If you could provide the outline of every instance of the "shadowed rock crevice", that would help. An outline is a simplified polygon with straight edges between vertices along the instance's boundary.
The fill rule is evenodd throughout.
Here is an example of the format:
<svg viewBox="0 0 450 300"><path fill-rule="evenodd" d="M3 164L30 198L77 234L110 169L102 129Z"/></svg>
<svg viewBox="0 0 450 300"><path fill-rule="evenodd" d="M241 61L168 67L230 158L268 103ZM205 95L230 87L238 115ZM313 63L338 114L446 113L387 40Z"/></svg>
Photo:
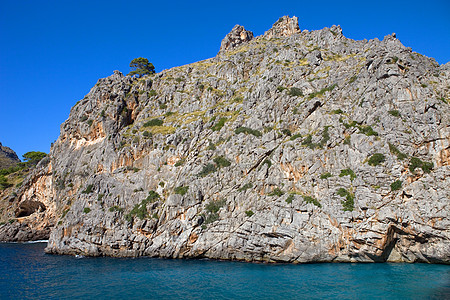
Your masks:
<svg viewBox="0 0 450 300"><path fill-rule="evenodd" d="M16 217L25 217L30 215L34 213L35 212L42 212L46 210L46 206L42 203L43 202L30 200L26 200L22 202L21 202L16 212Z"/></svg>

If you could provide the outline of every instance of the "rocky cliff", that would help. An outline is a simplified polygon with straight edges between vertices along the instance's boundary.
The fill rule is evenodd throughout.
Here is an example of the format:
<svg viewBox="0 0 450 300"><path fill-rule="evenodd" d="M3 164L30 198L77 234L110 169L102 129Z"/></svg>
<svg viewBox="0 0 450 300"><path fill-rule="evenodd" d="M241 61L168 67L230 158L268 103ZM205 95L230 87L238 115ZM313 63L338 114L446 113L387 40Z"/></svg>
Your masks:
<svg viewBox="0 0 450 300"><path fill-rule="evenodd" d="M0 169L2 169L10 167L16 165L20 160L17 155L13 150L8 147L4 146L0 143Z"/></svg>
<svg viewBox="0 0 450 300"><path fill-rule="evenodd" d="M316 31L300 30L297 18L282 17L265 35L255 37L241 26L236 26L224 40L217 57L140 78L133 78L116 71L112 76L99 80L89 93L72 108L68 120L61 125L61 135L53 146L47 162L30 175L13 200L20 205L32 200L43 204L28 210L23 218L41 218L50 232L47 253L120 256L197 257L252 261L285 262L413 261L450 263L450 224L449 219L450 153L449 138L450 64L442 65L403 46L394 34L379 39L357 41L346 38L338 25ZM3 224L0 233L12 228L10 224Z"/></svg>

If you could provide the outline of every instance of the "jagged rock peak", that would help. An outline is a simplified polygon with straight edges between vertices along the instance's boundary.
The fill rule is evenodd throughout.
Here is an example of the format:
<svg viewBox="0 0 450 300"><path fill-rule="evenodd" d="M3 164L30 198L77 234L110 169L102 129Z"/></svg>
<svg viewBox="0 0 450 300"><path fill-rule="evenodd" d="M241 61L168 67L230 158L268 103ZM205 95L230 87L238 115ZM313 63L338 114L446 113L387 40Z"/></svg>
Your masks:
<svg viewBox="0 0 450 300"><path fill-rule="evenodd" d="M268 38L277 37L285 37L289 36L293 34L300 33L301 31L299 27L298 21L298 17L293 16L291 19L289 16L283 16L276 22L274 24L270 30L266 31L264 35Z"/></svg>
<svg viewBox="0 0 450 300"><path fill-rule="evenodd" d="M247 42L253 39L253 32L246 30L243 26L239 25L235 25L231 31L225 37L222 41L221 43L220 52L221 52L232 49L238 46L243 43Z"/></svg>

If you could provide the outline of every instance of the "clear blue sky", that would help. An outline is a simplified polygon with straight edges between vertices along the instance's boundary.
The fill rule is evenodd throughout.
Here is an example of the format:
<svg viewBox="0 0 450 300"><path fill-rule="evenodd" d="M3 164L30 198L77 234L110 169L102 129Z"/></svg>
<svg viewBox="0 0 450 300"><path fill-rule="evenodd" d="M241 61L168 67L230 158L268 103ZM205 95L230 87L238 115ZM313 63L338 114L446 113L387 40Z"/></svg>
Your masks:
<svg viewBox="0 0 450 300"><path fill-rule="evenodd" d="M237 23L259 35L263 34L282 15L298 16L301 29L313 30L340 24L345 36L354 39L382 38L386 35L395 32L402 43L415 51L436 59L441 65L450 61L450 0L406 1L326 1L264 1L225 1L218 3L211 1L91 1L0 0L0 142L16 151L20 156L29 151L49 152L50 145L59 135L59 125L67 119L71 107L86 94L99 78L110 76L116 69L128 74L130 61L136 57L147 57L155 66L157 71L209 58L216 55L222 39Z"/></svg>

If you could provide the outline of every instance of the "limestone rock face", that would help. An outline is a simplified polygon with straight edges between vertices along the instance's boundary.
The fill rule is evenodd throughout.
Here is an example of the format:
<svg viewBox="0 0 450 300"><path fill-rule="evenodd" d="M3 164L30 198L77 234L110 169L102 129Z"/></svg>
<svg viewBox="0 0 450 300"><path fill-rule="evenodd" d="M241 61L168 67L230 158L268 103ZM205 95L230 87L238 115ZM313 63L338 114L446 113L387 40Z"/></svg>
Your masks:
<svg viewBox="0 0 450 300"><path fill-rule="evenodd" d="M16 164L21 161L20 160L17 155L13 150L8 147L4 146L0 143L0 169L7 168Z"/></svg>
<svg viewBox="0 0 450 300"><path fill-rule="evenodd" d="M244 43L248 42L253 39L253 32L246 30L243 26L239 25L235 25L231 32L227 34L221 43L220 52L221 52L232 49Z"/></svg>
<svg viewBox="0 0 450 300"><path fill-rule="evenodd" d="M278 21L273 24L272 28L267 31L264 35L268 38L279 37L279 38L283 37L287 37L301 32L298 22L298 17L293 16L295 17L290 18L289 16L282 16Z"/></svg>
<svg viewBox="0 0 450 300"><path fill-rule="evenodd" d="M51 228L55 225L57 212L55 211L56 205L53 186L52 168L49 158L44 158L30 173L21 185L16 190L12 195L6 195L5 192L0 193L0 200L1 204L7 203L7 206L2 205L2 219L11 221L4 224L0 225L0 241L6 241L21 242L48 239L49 237Z"/></svg>
<svg viewBox="0 0 450 300"><path fill-rule="evenodd" d="M345 37L339 26L313 31L300 32L291 19L283 19L264 35L247 41L245 47L236 47L213 58L138 79L115 72L109 77L100 79L87 95L72 108L69 118L61 125L61 134L51 149L48 163L29 177L11 200L21 208L17 213L30 215L17 217L23 223L34 218L51 230L47 249L49 253L117 256L198 257L252 261L285 262L364 262L393 261L450 263L450 113L449 104L450 68L407 48L392 34L382 40L356 41ZM26 236L28 232L15 223L0 226L0 232Z"/></svg>

